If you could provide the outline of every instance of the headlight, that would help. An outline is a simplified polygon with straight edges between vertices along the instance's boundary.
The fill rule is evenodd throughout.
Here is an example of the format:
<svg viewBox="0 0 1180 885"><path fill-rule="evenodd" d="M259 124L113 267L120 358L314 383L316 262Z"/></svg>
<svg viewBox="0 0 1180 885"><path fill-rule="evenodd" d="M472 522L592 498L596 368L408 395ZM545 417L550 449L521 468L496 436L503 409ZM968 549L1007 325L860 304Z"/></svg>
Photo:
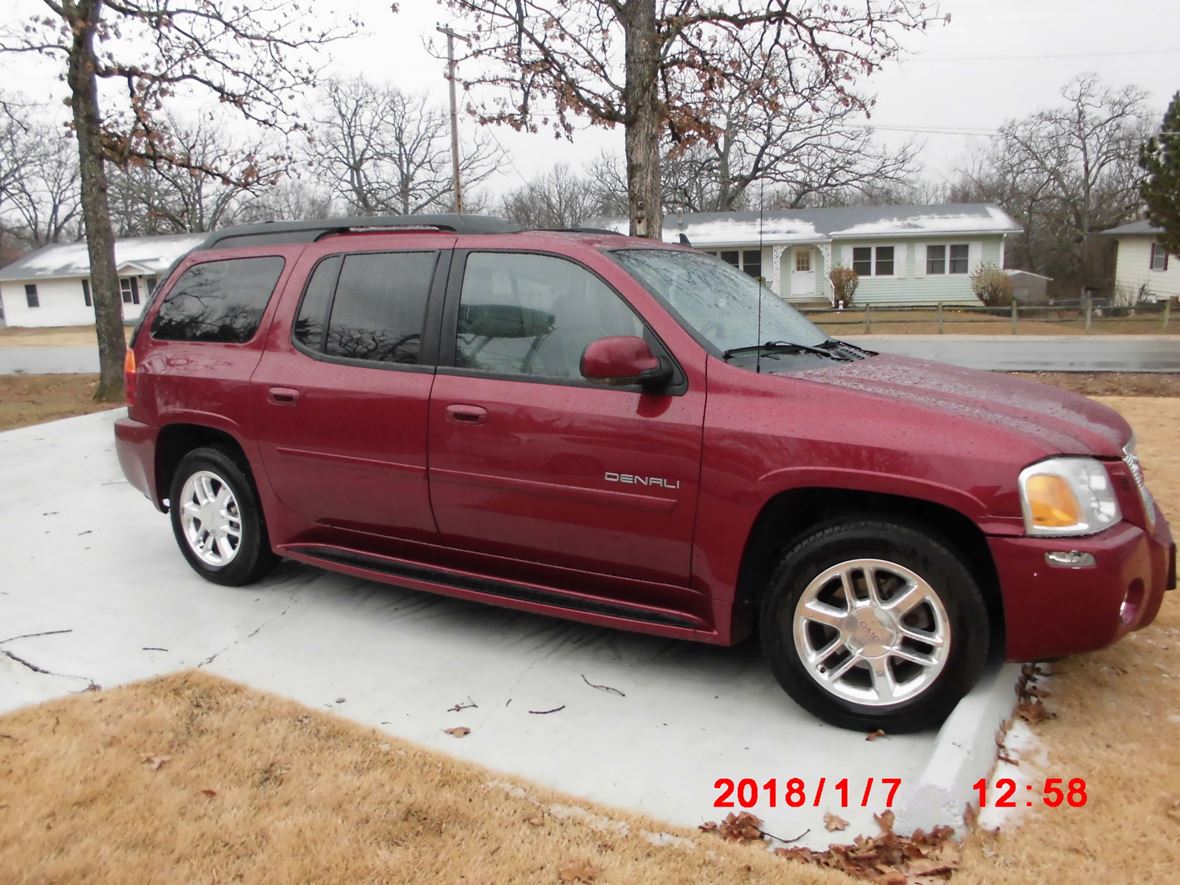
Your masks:
<svg viewBox="0 0 1180 885"><path fill-rule="evenodd" d="M1054 536L1085 535L1099 532L1121 520L1121 512L1108 472L1102 463L1092 458L1076 457L1059 457L1039 462L1024 469L1019 475L1019 487L1026 531L1031 535Z"/></svg>

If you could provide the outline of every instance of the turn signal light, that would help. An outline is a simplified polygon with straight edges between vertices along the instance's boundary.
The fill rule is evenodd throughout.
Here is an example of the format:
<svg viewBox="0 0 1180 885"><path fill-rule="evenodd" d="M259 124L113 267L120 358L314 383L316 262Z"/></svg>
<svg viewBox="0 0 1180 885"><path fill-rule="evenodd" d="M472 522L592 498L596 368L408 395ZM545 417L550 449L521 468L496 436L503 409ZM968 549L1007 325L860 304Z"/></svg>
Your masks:
<svg viewBox="0 0 1180 885"><path fill-rule="evenodd" d="M131 349L127 349L125 354L124 365L124 379L125 397L127 405L130 406L134 404L135 397L136 377L136 363L134 351Z"/></svg>
<svg viewBox="0 0 1180 885"><path fill-rule="evenodd" d="M1064 477L1052 474L1036 474L1028 478L1026 485L1027 496L1030 507L1034 525L1048 527L1063 527L1075 525L1082 521L1081 507L1069 483Z"/></svg>

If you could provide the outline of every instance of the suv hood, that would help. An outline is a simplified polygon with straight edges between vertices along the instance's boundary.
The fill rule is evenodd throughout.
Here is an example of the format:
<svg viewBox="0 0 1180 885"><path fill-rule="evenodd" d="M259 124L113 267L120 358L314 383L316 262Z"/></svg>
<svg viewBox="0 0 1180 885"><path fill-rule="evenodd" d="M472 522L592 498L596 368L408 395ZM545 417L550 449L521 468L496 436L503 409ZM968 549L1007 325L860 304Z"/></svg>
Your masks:
<svg viewBox="0 0 1180 885"><path fill-rule="evenodd" d="M1084 396L1047 385L996 373L970 369L930 361L882 354L853 362L836 364L790 375L795 379L858 392L916 407L939 415L984 423L1019 435L1044 447L1047 454L1086 455L1118 459L1132 431L1119 413Z"/></svg>

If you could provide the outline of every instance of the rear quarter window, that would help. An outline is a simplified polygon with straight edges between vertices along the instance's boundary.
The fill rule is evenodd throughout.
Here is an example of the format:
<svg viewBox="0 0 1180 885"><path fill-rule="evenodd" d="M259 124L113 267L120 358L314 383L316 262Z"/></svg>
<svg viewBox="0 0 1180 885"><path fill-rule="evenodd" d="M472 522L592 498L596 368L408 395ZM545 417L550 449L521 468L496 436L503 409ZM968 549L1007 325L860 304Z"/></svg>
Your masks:
<svg viewBox="0 0 1180 885"><path fill-rule="evenodd" d="M237 343L245 343L256 333L260 320L284 267L284 259L275 255L211 261L192 265L182 275L166 296L152 324L151 333L153 338L165 340Z"/></svg>

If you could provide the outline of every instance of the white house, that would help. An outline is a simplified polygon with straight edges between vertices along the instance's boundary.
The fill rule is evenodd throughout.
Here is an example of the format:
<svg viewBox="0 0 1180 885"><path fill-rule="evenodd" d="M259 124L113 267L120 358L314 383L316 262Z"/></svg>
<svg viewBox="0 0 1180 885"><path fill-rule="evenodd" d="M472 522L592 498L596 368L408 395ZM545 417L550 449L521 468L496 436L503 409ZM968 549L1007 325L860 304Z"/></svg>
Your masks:
<svg viewBox="0 0 1180 885"><path fill-rule="evenodd" d="M980 303L971 291L970 274L984 262L1004 267L1004 237L1021 232L1020 226L997 206L990 204L945 204L937 205L898 205L790 210L676 214L665 215L663 234L665 241L676 242L685 236L694 248L712 252L753 276L762 276L773 291L791 302L832 301L828 270L834 266L853 267L861 277L855 298L858 303L917 305ZM588 224L626 232L626 219L606 218Z"/></svg>
<svg viewBox="0 0 1180 885"><path fill-rule="evenodd" d="M86 243L50 244L0 269L0 303L7 326L14 327L92 325L94 321L89 274L89 262ZM157 279L179 258L203 241L206 234L181 235L132 238L118 240L115 245L116 266L119 275L125 321L137 319Z"/></svg>
<svg viewBox="0 0 1180 885"><path fill-rule="evenodd" d="M1125 296L1123 300L1134 301L1143 298L1180 298L1180 256L1165 252L1158 241L1160 230L1146 220L1140 220L1102 232L1106 236L1115 238L1117 245L1115 279L1116 293Z"/></svg>

